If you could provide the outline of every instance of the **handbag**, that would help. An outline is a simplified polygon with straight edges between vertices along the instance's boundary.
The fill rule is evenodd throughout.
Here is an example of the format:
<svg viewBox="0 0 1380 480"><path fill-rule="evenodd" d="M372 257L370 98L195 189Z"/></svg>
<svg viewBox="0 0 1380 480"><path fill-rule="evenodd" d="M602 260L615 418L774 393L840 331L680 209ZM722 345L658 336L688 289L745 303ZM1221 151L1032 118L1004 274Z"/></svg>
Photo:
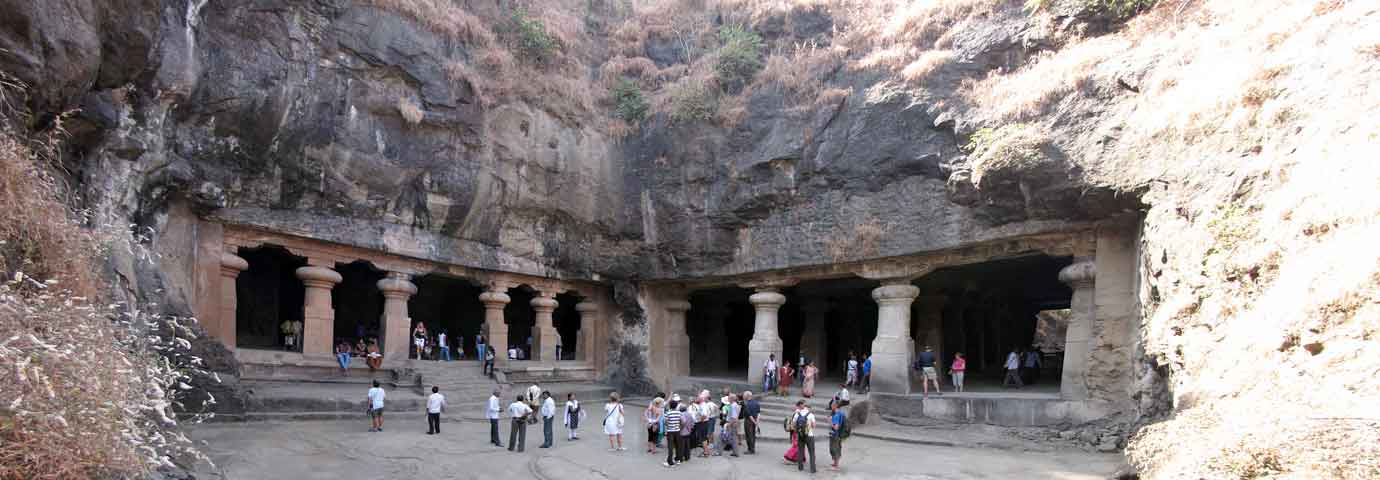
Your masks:
<svg viewBox="0 0 1380 480"><path fill-rule="evenodd" d="M526 419L526 423L530 425L534 425L538 423L538 419L536 415L528 413L524 418Z"/></svg>

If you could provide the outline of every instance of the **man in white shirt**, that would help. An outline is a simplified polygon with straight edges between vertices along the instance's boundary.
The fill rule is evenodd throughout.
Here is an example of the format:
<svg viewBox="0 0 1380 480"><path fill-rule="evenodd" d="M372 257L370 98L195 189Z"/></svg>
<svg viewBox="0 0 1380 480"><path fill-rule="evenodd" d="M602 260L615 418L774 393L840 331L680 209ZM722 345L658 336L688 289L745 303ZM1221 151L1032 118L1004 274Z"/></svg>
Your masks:
<svg viewBox="0 0 1380 480"><path fill-rule="evenodd" d="M763 367L764 374L763 379L763 390L769 392L775 390L776 382L777 381L776 377L778 368L774 354L771 354Z"/></svg>
<svg viewBox="0 0 1380 480"><path fill-rule="evenodd" d="M793 415L791 421L796 431L796 436L798 444L797 465L799 471L803 471L805 458L808 452L811 471L812 474L817 472L815 456L814 430L816 419L803 399L796 403L797 410Z"/></svg>
<svg viewBox="0 0 1380 480"><path fill-rule="evenodd" d="M839 392L835 395L833 400L841 407L850 405L850 393L847 388L847 384L841 384Z"/></svg>
<svg viewBox="0 0 1380 480"><path fill-rule="evenodd" d="M508 351L508 358L511 360L517 360L519 351L516 346L511 346Z"/></svg>
<svg viewBox="0 0 1380 480"><path fill-rule="evenodd" d="M526 401L532 409L539 408L542 397L543 389L535 383L526 390Z"/></svg>
<svg viewBox="0 0 1380 480"><path fill-rule="evenodd" d="M371 419L371 432L381 432L383 425L383 411L386 394L376 379L367 393L367 397L369 405L369 415Z"/></svg>
<svg viewBox="0 0 1380 480"><path fill-rule="evenodd" d="M432 386L432 394L428 397L427 406L428 428L428 435L440 433L440 414L446 406L446 402L444 396L440 394L438 386Z"/></svg>
<svg viewBox="0 0 1380 480"><path fill-rule="evenodd" d="M445 329L442 329L437 338L437 344L440 350L440 354L437 361L445 360L443 361L451 361L447 332Z"/></svg>
<svg viewBox="0 0 1380 480"><path fill-rule="evenodd" d="M1019 375L1020 361L1020 357L1014 347L1008 355L1005 363L1006 375L1003 384L1004 387L1009 386L1022 387L1023 383Z"/></svg>
<svg viewBox="0 0 1380 480"><path fill-rule="evenodd" d="M555 360L562 360L562 352L563 348L561 336L558 332L555 336Z"/></svg>
<svg viewBox="0 0 1380 480"><path fill-rule="evenodd" d="M490 423L491 444L497 447L503 447L500 441L499 434L499 421L501 409L499 396L500 390L494 389L488 401L486 412L486 417Z"/></svg>
<svg viewBox="0 0 1380 480"><path fill-rule="evenodd" d="M858 369L859 365L854 355L850 353L846 366L846 385L858 385Z"/></svg>
<svg viewBox="0 0 1380 480"><path fill-rule="evenodd" d="M553 444L553 424L555 412L555 403L549 392L543 392L539 395L542 400L540 409L540 413L543 424L544 443L538 448L551 448Z"/></svg>
<svg viewBox="0 0 1380 480"><path fill-rule="evenodd" d="M507 407L512 421L508 451L514 451L515 446L517 452L523 452L525 448L525 441L527 422L527 418L534 412L531 408L524 400L523 395L517 395L515 401Z"/></svg>

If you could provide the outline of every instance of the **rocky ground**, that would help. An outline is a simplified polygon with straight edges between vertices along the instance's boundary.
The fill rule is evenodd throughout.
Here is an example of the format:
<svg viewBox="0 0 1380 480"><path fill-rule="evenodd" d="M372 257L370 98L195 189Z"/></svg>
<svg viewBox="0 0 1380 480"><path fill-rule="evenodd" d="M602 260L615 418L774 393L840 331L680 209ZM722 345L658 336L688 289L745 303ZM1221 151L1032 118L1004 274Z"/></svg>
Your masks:
<svg viewBox="0 0 1380 480"><path fill-rule="evenodd" d="M564 441L558 428L556 449L539 449L541 428L528 428L528 451L522 454L487 446L487 424L473 421L444 423L442 436L425 436L425 422L420 418L389 422L382 433L368 433L362 415L359 421L223 424L199 426L190 435L201 443L216 466L201 464L196 472L197 478L249 479L256 478L334 479L343 478L559 478L566 480L624 478L768 479L804 477L794 468L781 463L784 443L759 444L759 455L734 458L693 459L689 464L669 471L660 465L665 455L656 457L640 452L641 435L630 435L627 452L609 453L606 441L593 427L585 428L585 438L576 442ZM1020 452L993 448L969 448L920 445L856 438L845 443L844 468L838 473L822 469L816 478L842 478L966 479L970 478L1101 479L1113 474L1120 464L1120 456L1069 450ZM819 441L816 449L827 464L827 442ZM501 429L506 445L506 425Z"/></svg>

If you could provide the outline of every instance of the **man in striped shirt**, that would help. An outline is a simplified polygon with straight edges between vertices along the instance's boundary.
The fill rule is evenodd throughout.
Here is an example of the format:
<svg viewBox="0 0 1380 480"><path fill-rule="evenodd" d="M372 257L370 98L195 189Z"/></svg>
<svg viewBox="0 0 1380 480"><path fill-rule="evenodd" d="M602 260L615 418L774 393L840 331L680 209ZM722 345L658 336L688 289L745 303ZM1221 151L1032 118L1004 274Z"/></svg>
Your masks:
<svg viewBox="0 0 1380 480"><path fill-rule="evenodd" d="M681 436L680 432L683 427L682 413L678 410L680 406L678 401L672 400L666 408L666 412L663 416L664 426L664 434L666 439L667 455L667 460L662 464L667 467L673 467L678 464L679 452L684 444L681 440Z"/></svg>

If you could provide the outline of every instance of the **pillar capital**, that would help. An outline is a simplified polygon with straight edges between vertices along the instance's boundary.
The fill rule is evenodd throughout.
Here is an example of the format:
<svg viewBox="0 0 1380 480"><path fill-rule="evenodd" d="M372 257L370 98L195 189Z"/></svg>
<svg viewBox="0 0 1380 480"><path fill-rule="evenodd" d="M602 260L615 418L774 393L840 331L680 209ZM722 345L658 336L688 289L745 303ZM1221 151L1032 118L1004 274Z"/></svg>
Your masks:
<svg viewBox="0 0 1380 480"><path fill-rule="evenodd" d="M666 310L674 312L685 312L690 310L691 306L690 302L683 300L674 300L667 302L665 306Z"/></svg>
<svg viewBox="0 0 1380 480"><path fill-rule="evenodd" d="M404 273L394 272L389 272L386 278L378 281L376 285L385 298L407 298L415 294L418 290L415 284L410 281L410 275Z"/></svg>
<svg viewBox="0 0 1380 480"><path fill-rule="evenodd" d="M492 290L483 292L479 295L479 299L484 305L485 309L503 309L506 304L510 303L511 297L506 293L502 291L495 291Z"/></svg>
<svg viewBox="0 0 1380 480"><path fill-rule="evenodd" d="M919 296L919 288L908 284L899 284L897 285L883 285L872 290L872 297L880 304L887 304L891 303L902 304L910 304L913 300Z"/></svg>
<svg viewBox="0 0 1380 480"><path fill-rule="evenodd" d="M536 296L528 303L538 312L551 313L558 307L558 302L553 297L542 295L544 296Z"/></svg>
<svg viewBox="0 0 1380 480"><path fill-rule="evenodd" d="M1096 266L1092 259L1088 258L1083 258L1075 261L1070 265L1062 269L1058 274L1058 279L1072 288L1076 289L1080 289L1092 287L1095 281L1096 275Z"/></svg>
<svg viewBox="0 0 1380 480"><path fill-rule="evenodd" d="M239 273L249 268L248 261L232 253L226 252L222 254L220 261L221 272L222 276L233 278L238 276Z"/></svg>
<svg viewBox="0 0 1380 480"><path fill-rule="evenodd" d="M324 288L328 289L341 282L343 279L340 274L330 268L315 266L308 266L295 269L295 274L308 287Z"/></svg>

